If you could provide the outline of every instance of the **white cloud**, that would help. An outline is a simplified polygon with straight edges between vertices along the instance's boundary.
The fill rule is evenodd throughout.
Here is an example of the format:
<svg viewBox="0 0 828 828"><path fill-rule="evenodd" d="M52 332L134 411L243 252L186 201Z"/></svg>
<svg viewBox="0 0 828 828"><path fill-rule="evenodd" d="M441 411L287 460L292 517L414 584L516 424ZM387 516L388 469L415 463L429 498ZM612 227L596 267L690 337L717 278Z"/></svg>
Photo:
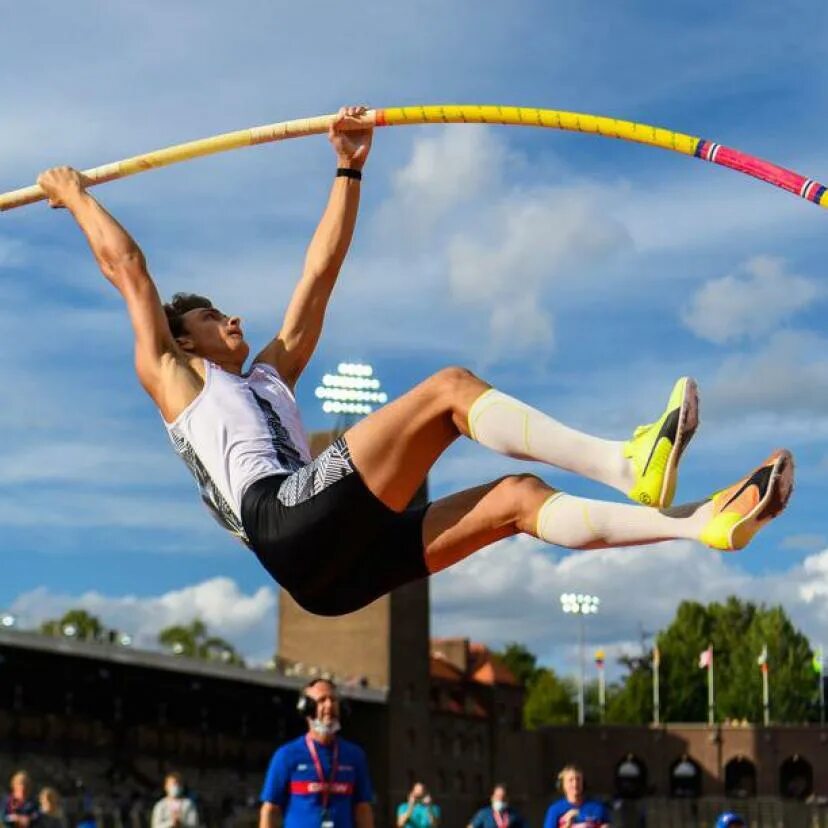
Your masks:
<svg viewBox="0 0 828 828"><path fill-rule="evenodd" d="M59 617L69 609L82 608L101 619L105 625L132 634L138 647L155 648L159 631L173 624L186 624L196 618L203 620L211 633L224 637L249 657L257 661L264 661L273 654L275 647L276 609L276 594L272 588L264 586L249 594L242 591L233 579L220 577L155 596L141 597L132 595L110 596L93 591L77 595L54 592L44 586L18 596L8 609L20 618L22 627L37 627L43 620Z"/></svg>
<svg viewBox="0 0 828 828"><path fill-rule="evenodd" d="M801 533L784 538L780 543L780 549L798 551L813 552L825 549L828 544L828 540L825 535L814 533Z"/></svg>
<svg viewBox="0 0 828 828"><path fill-rule="evenodd" d="M355 265L359 272L372 274L370 288L386 303L422 299L422 307L399 322L403 327L412 321L423 331L423 318L427 315L429 328L458 329L455 317L466 317L460 324L474 333L474 341L466 345L484 363L542 346L548 351L555 335L551 300L571 291L574 272L583 283L594 268L630 244L623 222L608 215L601 205L609 198L610 189L598 184L578 182L556 187L537 186L537 181L547 177L545 167L510 149L503 136L489 128L455 126L414 141L409 160L394 177L392 191L379 208L370 229L372 243L368 268ZM383 261L383 268L371 268L370 261ZM393 273L393 294L389 289L389 273Z"/></svg>
<svg viewBox="0 0 828 828"><path fill-rule="evenodd" d="M381 209L378 219L381 223L391 223L387 231L405 230L404 238L422 240L437 229L438 223L454 210L501 188L503 169L521 162L490 129L480 126L469 126L465 128L451 128L440 130L437 135L415 140L408 163L392 175L393 187L391 199Z"/></svg>
<svg viewBox="0 0 828 828"><path fill-rule="evenodd" d="M828 340L819 334L805 331L780 331L770 336L760 348L732 354L723 359L713 381L705 390L705 409L724 419L729 415L741 418L757 414L804 414L810 417L808 424L814 437L825 434L828 408Z"/></svg>
<svg viewBox="0 0 828 828"><path fill-rule="evenodd" d="M667 625L673 618L677 604L684 599L707 603L735 594L744 599L783 605L793 620L815 643L828 638L828 550L812 554L801 563L770 574L750 574L734 559L685 540L644 547L593 551L565 555L522 535L479 552L433 580L434 632L438 635L464 635L496 645L511 641L524 642L545 661L573 668L569 661L578 632L573 619L560 612L559 595L564 592L585 592L598 595L602 601L600 612L586 621L589 646L603 646L617 652L628 650L643 630L653 632Z"/></svg>
<svg viewBox="0 0 828 828"><path fill-rule="evenodd" d="M824 292L815 281L789 272L781 259L759 255L745 262L736 273L709 281L699 289L682 315L684 324L699 337L718 344L747 338L756 339L768 333L814 302Z"/></svg>

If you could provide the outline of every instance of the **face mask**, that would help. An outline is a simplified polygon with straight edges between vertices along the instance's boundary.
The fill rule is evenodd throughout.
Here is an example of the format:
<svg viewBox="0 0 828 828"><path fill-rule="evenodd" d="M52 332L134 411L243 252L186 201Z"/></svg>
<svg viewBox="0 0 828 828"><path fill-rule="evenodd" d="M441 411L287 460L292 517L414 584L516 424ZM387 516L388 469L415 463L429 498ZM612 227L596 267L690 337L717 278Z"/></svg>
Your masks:
<svg viewBox="0 0 828 828"><path fill-rule="evenodd" d="M493 801L492 805L495 810L499 812L504 810L507 806L506 802L502 800Z"/></svg>
<svg viewBox="0 0 828 828"><path fill-rule="evenodd" d="M172 798L181 798L183 791L180 785L171 785L168 790L168 795Z"/></svg>
<svg viewBox="0 0 828 828"><path fill-rule="evenodd" d="M338 720L333 720L329 722L325 722L319 719L312 719L310 725L311 728L317 735L325 737L336 734L340 729L340 724Z"/></svg>

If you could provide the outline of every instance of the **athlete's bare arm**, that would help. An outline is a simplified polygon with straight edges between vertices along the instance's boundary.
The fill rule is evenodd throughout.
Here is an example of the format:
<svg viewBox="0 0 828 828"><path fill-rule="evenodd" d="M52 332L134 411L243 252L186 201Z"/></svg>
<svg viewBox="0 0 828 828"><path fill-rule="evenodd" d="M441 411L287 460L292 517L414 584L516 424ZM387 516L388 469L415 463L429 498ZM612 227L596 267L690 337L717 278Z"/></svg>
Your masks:
<svg viewBox="0 0 828 828"><path fill-rule="evenodd" d="M273 365L287 384L293 387L313 354L320 336L327 306L353 235L360 200L360 182L351 178L337 177L333 184L327 206L308 248L302 274L289 304L279 333L255 358L253 362L263 362ZM368 156L372 139L372 129L345 132L341 126L365 112L365 107L348 107L340 110L338 119L329 129L329 137L337 156L338 167L361 170Z"/></svg>
<svg viewBox="0 0 828 828"><path fill-rule="evenodd" d="M119 290L127 305L135 336L135 366L140 382L156 403L165 419L172 421L199 393L203 385L199 359L184 354L177 346L171 334L157 289L148 272L144 256L140 248L124 228L85 190L85 182L80 173L70 167L60 167L44 172L37 181L46 193L52 206L67 208L78 222L105 277Z"/></svg>

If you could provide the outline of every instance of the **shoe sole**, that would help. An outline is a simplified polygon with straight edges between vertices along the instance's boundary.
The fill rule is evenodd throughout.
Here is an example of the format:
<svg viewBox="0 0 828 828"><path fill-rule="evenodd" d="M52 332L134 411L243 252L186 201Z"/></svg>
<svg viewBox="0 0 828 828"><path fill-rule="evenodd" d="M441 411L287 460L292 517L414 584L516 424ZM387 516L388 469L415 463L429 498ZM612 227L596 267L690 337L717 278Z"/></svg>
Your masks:
<svg viewBox="0 0 828 828"><path fill-rule="evenodd" d="M762 526L780 514L786 507L793 492L795 464L792 454L786 450L779 450L772 467L768 484L764 495L758 504L737 524L733 527L729 535L730 549L737 550L743 549Z"/></svg>
<svg viewBox="0 0 828 828"><path fill-rule="evenodd" d="M659 498L660 508L669 508L671 504L665 501L671 489L675 492L675 488L672 484L676 477L679 462L685 449L693 437L698 426L699 401L698 396L698 385L692 378L688 378L679 412L679 419L676 431L676 435L671 452L668 458Z"/></svg>

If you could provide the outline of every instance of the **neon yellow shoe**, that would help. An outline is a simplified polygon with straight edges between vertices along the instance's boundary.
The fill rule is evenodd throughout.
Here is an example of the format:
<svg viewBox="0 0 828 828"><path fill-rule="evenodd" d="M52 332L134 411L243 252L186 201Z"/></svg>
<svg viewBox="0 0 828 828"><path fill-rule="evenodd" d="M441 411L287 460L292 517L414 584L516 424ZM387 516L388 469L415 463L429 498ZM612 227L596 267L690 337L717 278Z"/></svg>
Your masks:
<svg viewBox="0 0 828 828"><path fill-rule="evenodd" d="M786 450L776 450L764 463L743 479L726 489L713 495L714 514L702 531L699 539L708 546L723 551L732 551L744 548L756 533L760 529L783 511L793 490L794 476L794 462L791 453Z"/></svg>
<svg viewBox="0 0 828 828"><path fill-rule="evenodd" d="M663 415L655 423L639 426L635 431L632 439L624 443L624 456L631 460L636 476L635 484L628 494L630 499L648 506L666 508L672 504L676 488L678 463L685 448L693 436L698 425L698 389L694 380L686 376L676 381Z"/></svg>

